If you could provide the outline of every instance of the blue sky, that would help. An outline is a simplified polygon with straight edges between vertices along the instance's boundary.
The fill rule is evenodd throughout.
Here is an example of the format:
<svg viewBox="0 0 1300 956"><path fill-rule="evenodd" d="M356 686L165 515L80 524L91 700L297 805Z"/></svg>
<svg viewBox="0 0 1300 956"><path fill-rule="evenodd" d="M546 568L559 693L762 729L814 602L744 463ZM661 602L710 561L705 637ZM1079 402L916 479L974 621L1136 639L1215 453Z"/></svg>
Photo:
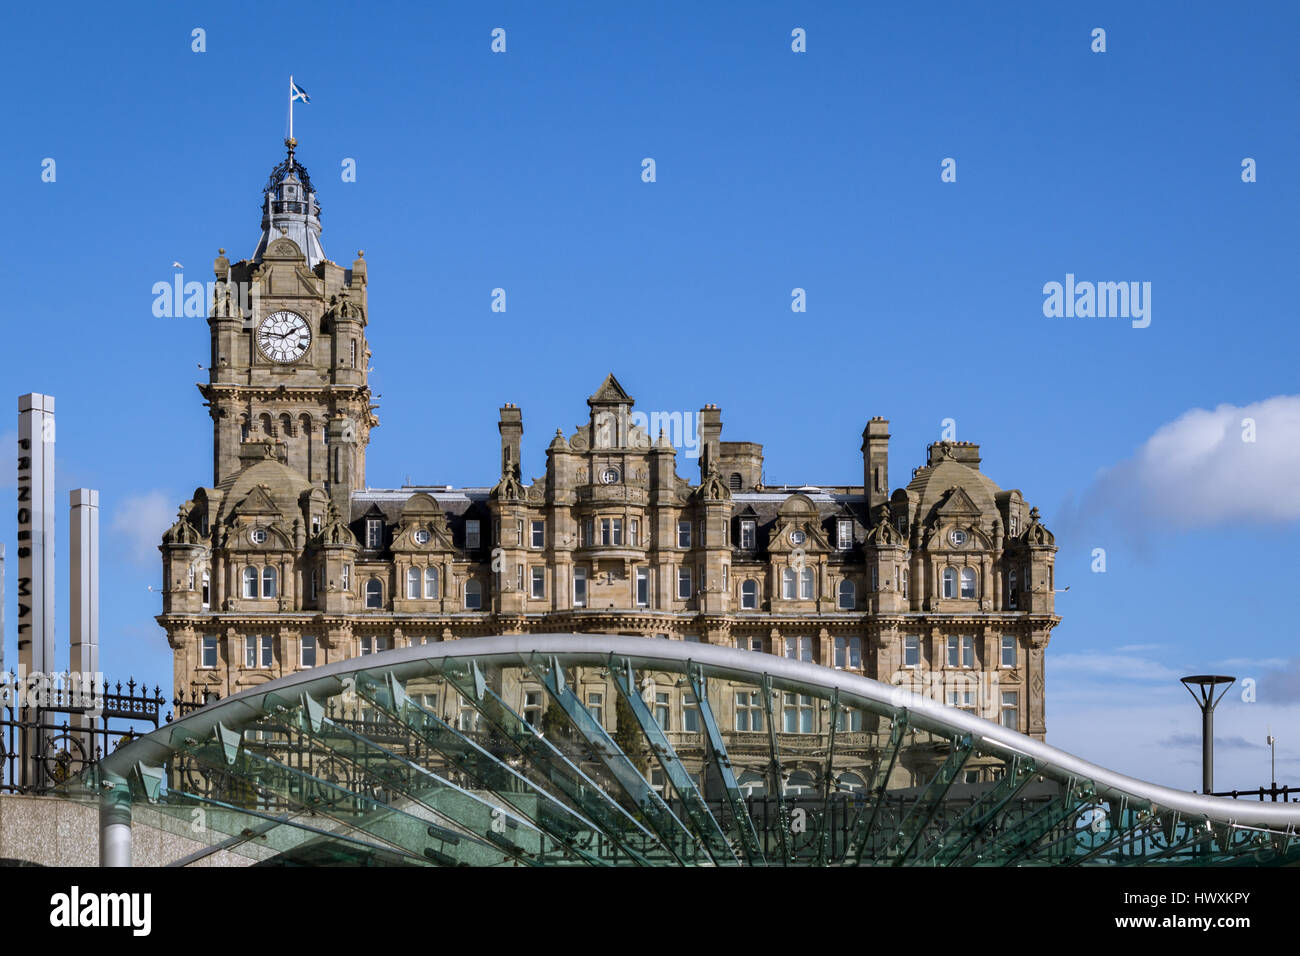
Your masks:
<svg viewBox="0 0 1300 956"><path fill-rule="evenodd" d="M11 10L0 53L9 106L0 169L0 277L7 292L0 397L40 390L57 396L61 569L66 568L66 490L83 485L102 489L105 669L170 684L171 657L157 625L158 533L196 486L210 482L210 424L195 387L209 348L204 320L153 317L151 288L183 262L186 281L208 281L217 246L248 257L258 237L260 187L281 155L289 72L313 97L295 113L299 153L321 194L326 254L344 264L365 248L370 280L372 387L383 396L367 464L370 485L490 482L497 457L496 408L507 400L524 406L524 475L541 474L549 437L583 419L586 398L611 370L647 411L722 406L725 438L764 442L768 482L860 482L860 432L872 414L892 420L892 485L903 485L946 419L983 448L985 470L1003 487L1019 487L1058 535L1059 626L1048 653L1048 740L1117 769L1191 789L1199 784L1196 710L1174 679L1181 673L1220 669L1259 681L1255 703L1231 693L1220 712L1219 784L1254 787L1267 778L1266 726L1279 736L1279 776L1300 783L1300 694L1294 622L1271 612L1296 594L1300 401L1296 372L1297 72L1292 44L1300 14L1292 4L1254 4L1247 16L1221 4L939 4L883 10L853 4L460 5L319 3L286 15L255 4L26 7ZM1151 326L1137 330L1124 318L1045 318L1043 284L1078 280L1151 282ZM0 512L0 538L14 542L13 508ZM940 182L940 161L956 159L957 182ZM1259 424L1255 443L1239 441L1243 417ZM490 52L494 27L506 29L507 53ZM790 311L793 288L806 289L807 313ZM507 313L489 311L496 287L507 290ZM807 53L791 52L793 28L807 31ZM1241 182L1244 157L1257 161L1258 182ZM1091 52L1093 28L1106 29L1106 53ZM643 158L655 159L657 182L641 181ZM1096 547L1106 548L1107 572L1091 572ZM13 449L16 403L0 436ZM345 158L356 160L357 182L340 181ZM206 53L192 52L192 29L205 30ZM55 159L56 182L41 181L43 159Z"/></svg>

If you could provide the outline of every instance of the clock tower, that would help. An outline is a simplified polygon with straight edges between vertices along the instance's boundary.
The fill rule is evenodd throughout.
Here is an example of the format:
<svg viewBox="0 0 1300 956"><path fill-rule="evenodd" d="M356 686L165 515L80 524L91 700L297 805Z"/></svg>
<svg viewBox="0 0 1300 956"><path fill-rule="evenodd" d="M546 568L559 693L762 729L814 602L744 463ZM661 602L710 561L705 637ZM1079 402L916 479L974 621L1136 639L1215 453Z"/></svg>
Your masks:
<svg viewBox="0 0 1300 956"><path fill-rule="evenodd" d="M348 269L326 258L321 241L320 206L306 168L295 158L296 140L286 139L287 157L273 170L262 193L261 237L251 258L232 263L221 249L214 263L215 291L209 323L211 335L210 381L199 386L213 420L215 487L237 474L250 451L278 459L327 492L342 514L347 514L351 491L365 487L365 449L376 420L367 381L367 271L362 252Z"/></svg>

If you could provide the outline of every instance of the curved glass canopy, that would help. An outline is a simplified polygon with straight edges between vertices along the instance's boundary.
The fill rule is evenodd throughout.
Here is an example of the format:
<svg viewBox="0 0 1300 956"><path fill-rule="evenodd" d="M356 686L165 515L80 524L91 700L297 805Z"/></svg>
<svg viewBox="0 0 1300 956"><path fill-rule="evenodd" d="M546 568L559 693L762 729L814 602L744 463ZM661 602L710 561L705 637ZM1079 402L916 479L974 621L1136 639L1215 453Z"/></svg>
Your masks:
<svg viewBox="0 0 1300 956"><path fill-rule="evenodd" d="M1272 865L1297 861L1300 808L1199 796L1119 775L956 707L892 686L808 663L712 645L609 635L554 634L489 637L408 647L299 673L210 705L111 753L71 788L75 795L129 806L134 816L198 839L209 846L184 862L223 848L264 865L386 864L447 866Z"/></svg>

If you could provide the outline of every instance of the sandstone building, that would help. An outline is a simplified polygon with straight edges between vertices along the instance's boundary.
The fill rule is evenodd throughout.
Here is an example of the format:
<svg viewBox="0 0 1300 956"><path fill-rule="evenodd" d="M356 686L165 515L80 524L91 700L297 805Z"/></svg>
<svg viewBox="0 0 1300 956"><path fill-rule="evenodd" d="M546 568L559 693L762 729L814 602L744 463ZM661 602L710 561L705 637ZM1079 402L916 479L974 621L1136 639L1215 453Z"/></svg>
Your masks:
<svg viewBox="0 0 1300 956"><path fill-rule="evenodd" d="M928 676L952 702L1041 738L1044 725L1044 652L1054 625L1054 539L1018 490L1003 490L983 472L979 445L938 441L904 487L889 486L889 422L871 417L861 435L862 485L765 486L761 444L723 440L722 410L711 404L700 409L698 475L662 434L649 434L631 396L611 373L588 399L587 423L569 435L558 429L547 447L544 476L523 479L521 407L500 408L500 459L484 487L369 487L365 451L377 422L367 381L367 263L361 255L347 268L324 257L317 197L291 143L264 191L261 239L249 260L216 259L209 381L199 386L213 423L213 475L184 505L162 542L164 597L160 621L173 651L177 689L226 696L291 671L409 644L534 631L630 634L723 644L846 668L886 681ZM675 733L700 730L688 689L650 682L656 718ZM786 733L817 732L827 715L791 694L771 719ZM763 730L761 709L740 693L715 709L736 732ZM616 695L593 677L583 684L584 701L608 725ZM541 689L520 686L516 705L529 719L540 717ZM846 731L867 731L851 713L840 717ZM438 705L451 720L458 717L452 693ZM240 312L243 289L251 290L252 320Z"/></svg>

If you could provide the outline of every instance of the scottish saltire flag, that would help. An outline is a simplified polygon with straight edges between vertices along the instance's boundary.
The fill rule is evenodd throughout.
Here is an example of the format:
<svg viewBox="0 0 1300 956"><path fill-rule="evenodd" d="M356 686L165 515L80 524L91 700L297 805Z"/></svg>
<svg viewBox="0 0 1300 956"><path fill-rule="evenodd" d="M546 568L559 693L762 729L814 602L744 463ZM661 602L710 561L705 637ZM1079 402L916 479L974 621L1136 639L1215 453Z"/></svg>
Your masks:
<svg viewBox="0 0 1300 956"><path fill-rule="evenodd" d="M294 82L291 76L291 103L295 101L300 100L305 103L309 103L309 97L306 91Z"/></svg>

